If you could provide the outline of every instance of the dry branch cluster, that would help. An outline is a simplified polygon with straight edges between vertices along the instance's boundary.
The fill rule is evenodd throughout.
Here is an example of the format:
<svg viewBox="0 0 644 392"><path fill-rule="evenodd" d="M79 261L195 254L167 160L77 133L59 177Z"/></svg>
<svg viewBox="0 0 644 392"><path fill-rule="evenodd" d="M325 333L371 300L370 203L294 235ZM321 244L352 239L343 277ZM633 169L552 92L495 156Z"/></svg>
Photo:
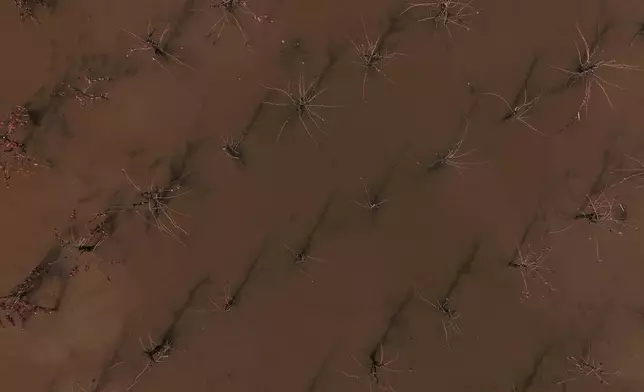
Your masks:
<svg viewBox="0 0 644 392"><path fill-rule="evenodd" d="M37 291L45 277L51 269L51 264L40 264L30 272L26 278L5 296L0 297L0 314L2 317L0 324L3 328L7 326L2 320L9 323L12 326L16 326L17 321L23 326L32 315L39 313L51 313L57 309L44 307L32 302L31 296Z"/></svg>
<svg viewBox="0 0 644 392"><path fill-rule="evenodd" d="M362 85L362 98L365 99L365 91L367 79L370 71L375 71L384 77L390 82L393 82L382 69L388 62L397 56L404 55L396 52L390 53L385 49L383 47L384 39L387 37L380 36L373 42L369 37L365 23L363 22L363 27L365 38L364 43L357 43L352 40L351 42L358 58L357 64L364 69Z"/></svg>
<svg viewBox="0 0 644 392"><path fill-rule="evenodd" d="M514 120L519 122L540 135L545 136L545 134L530 124L528 114L541 97L542 96L536 96L528 100L528 93L526 88L523 93L523 102L520 102L513 106L504 98L500 95L495 93L484 93L482 94L494 96L498 98L506 105L510 112L504 118L505 121Z"/></svg>
<svg viewBox="0 0 644 392"><path fill-rule="evenodd" d="M14 0L14 3L19 13L21 20L29 19L39 24L39 22L35 15L34 10L34 6L39 5L46 8L50 6L48 0Z"/></svg>
<svg viewBox="0 0 644 392"><path fill-rule="evenodd" d="M30 169L38 165L33 158L28 155L25 145L17 139L17 134L20 129L31 124L31 119L28 110L23 106L16 106L9 114L6 120L0 122L0 132L5 131L0 136L0 170L3 174L6 186L8 187L10 179L14 173L30 174Z"/></svg>
<svg viewBox="0 0 644 392"><path fill-rule="evenodd" d="M84 222L78 222L77 212L74 210L71 215L68 229L63 233L54 228L54 235L58 240L62 249L65 251L62 258L72 260L72 264L69 268L69 277L75 277L80 271L89 272L93 265L111 283L111 278L101 267L106 264L109 265L120 264L119 260L104 259L98 255L99 247L109 238L111 227L117 218L116 214L105 211L95 214Z"/></svg>
<svg viewBox="0 0 644 392"><path fill-rule="evenodd" d="M91 78L85 75L84 80L84 84L81 88L71 84L65 85L65 90L59 93L60 96L64 96L71 95L78 101L81 107L85 108L96 102L108 100L108 93L102 93L100 94L89 92L96 83L110 81L111 77L103 77Z"/></svg>

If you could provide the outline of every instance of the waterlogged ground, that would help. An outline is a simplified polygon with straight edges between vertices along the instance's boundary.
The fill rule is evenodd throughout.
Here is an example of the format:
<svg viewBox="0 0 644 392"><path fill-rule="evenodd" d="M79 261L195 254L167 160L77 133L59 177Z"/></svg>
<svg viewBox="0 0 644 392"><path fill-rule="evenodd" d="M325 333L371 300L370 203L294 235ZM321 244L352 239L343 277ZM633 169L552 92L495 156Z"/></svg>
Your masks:
<svg viewBox="0 0 644 392"><path fill-rule="evenodd" d="M644 298L641 224L644 219L644 149L642 133L644 94L644 7L635 0L475 0L412 7L400 0L357 1L283 0L211 3L205 0L93 1L59 0L47 8L32 0L33 17L22 21L13 1L0 4L2 57L0 79L3 156L8 188L0 191L2 263L0 267L0 371L4 391L421 391L642 391L644 387Z"/></svg>

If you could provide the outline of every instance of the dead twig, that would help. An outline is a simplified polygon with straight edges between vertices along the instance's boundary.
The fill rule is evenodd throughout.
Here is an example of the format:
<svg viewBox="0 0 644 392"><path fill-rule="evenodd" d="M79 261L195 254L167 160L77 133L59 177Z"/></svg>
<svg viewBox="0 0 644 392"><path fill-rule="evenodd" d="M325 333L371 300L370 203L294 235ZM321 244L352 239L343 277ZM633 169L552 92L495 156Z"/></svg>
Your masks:
<svg viewBox="0 0 644 392"><path fill-rule="evenodd" d="M40 313L50 314L58 310L56 308L46 307L35 304L30 298L41 286L44 279L51 270L55 260L45 260L33 269L21 283L16 286L6 295L0 297L0 314L3 316L0 319L0 327L5 327L2 318L12 326L16 326L16 318L21 324L24 330L24 325L31 316Z"/></svg>
<svg viewBox="0 0 644 392"><path fill-rule="evenodd" d="M243 165L244 163L244 154L241 148L241 144L243 143L243 138L239 139L240 140L235 141L233 137L227 138L222 138L222 149L226 155Z"/></svg>
<svg viewBox="0 0 644 392"><path fill-rule="evenodd" d="M313 284L315 281L311 275L304 269L304 263L308 260L312 260L321 263L325 263L328 261L323 259L315 257L310 255L311 239L308 239L305 243L296 250L295 250L284 243L284 247L293 255L292 261L293 263L303 275L305 275Z"/></svg>
<svg viewBox="0 0 644 392"><path fill-rule="evenodd" d="M85 255L91 256L82 267L85 272L90 271L93 260L97 265L97 270L106 278L108 282L112 281L109 275L101 269L101 265L106 264L111 265L120 264L120 261L114 260L105 260L96 253L98 249L109 236L108 227L117 216L111 216L107 213L103 213L95 214L80 230L76 227L77 219L76 211L74 210L71 215L68 229L65 236L58 230L54 228L54 235L59 241L62 248L70 252L75 264L70 268L69 277L75 277L81 270L80 265L75 262L80 259ZM79 236L79 231L83 234ZM62 257L67 258L67 256Z"/></svg>
<svg viewBox="0 0 644 392"><path fill-rule="evenodd" d="M0 130L6 128L5 132L0 134L0 170L4 177L6 187L9 188L9 182L14 173L25 174L30 175L32 168L40 166L27 152L25 144L19 141L17 135L18 130L31 124L31 117L27 109L23 106L19 105L12 109L6 119L0 122Z"/></svg>
<svg viewBox="0 0 644 392"><path fill-rule="evenodd" d="M216 301L210 298L209 297L209 302L215 309L216 312L222 310L225 312L231 311L233 307L236 303L236 299L235 295L231 293L231 287L229 283L224 286L223 296L219 298L223 301L221 305Z"/></svg>
<svg viewBox="0 0 644 392"><path fill-rule="evenodd" d="M19 15L22 21L29 19L38 24L40 24L39 20L36 17L34 11L34 5L39 5L45 8L49 8L49 4L47 0L14 0L14 3L19 13Z"/></svg>

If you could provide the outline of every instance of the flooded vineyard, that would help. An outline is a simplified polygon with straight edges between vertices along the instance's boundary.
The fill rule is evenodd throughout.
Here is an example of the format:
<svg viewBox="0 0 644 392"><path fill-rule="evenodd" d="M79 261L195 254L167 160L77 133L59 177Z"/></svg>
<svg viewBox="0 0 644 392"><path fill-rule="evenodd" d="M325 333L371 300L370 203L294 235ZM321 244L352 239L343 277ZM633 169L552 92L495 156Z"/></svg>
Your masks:
<svg viewBox="0 0 644 392"><path fill-rule="evenodd" d="M640 228L644 218L644 5L634 0L430 0L416 3L399 0L92 0L17 0L0 5L4 54L0 69L1 264L0 269L0 370L5 391L45 392L286 391L620 392L644 390L644 243Z"/></svg>

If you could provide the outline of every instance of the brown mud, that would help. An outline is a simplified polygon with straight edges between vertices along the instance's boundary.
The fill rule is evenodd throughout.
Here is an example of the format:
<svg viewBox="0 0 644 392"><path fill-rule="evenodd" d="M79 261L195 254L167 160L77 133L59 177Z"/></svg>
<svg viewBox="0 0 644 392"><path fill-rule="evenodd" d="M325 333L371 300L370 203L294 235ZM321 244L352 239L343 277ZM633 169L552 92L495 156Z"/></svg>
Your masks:
<svg viewBox="0 0 644 392"><path fill-rule="evenodd" d="M644 140L642 136L644 88L644 7L637 1L478 0L417 6L399 0L355 1L234 0L92 1L8 1L0 5L3 57L0 75L1 167L8 186L0 191L2 264L0 270L0 370L4 391L408 391L423 390L537 392L644 390L644 298L641 223L644 219Z"/></svg>

